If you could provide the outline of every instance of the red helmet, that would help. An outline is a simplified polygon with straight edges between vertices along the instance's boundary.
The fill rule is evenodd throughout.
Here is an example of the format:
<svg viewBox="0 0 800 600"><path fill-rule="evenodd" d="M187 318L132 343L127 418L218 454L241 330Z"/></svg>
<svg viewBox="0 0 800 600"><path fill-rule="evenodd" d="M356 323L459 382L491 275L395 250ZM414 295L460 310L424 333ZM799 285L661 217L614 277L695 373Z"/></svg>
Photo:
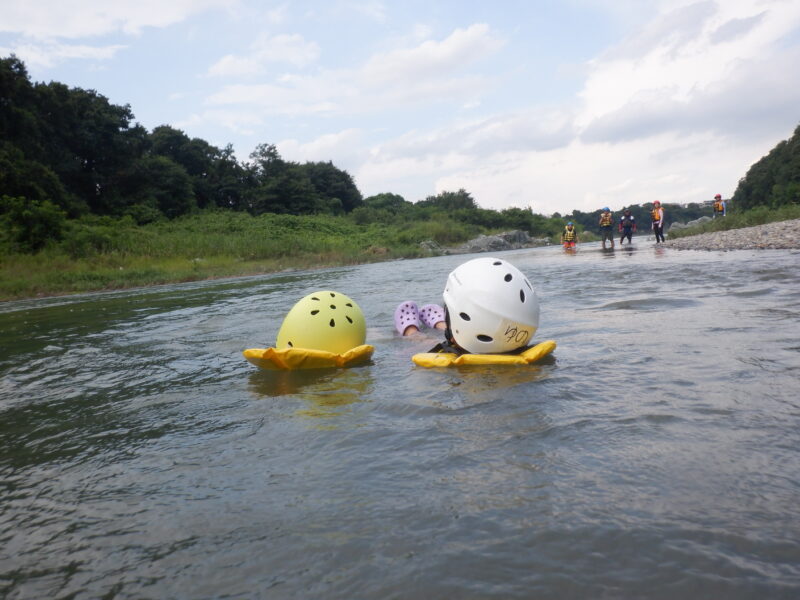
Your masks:
<svg viewBox="0 0 800 600"><path fill-rule="evenodd" d="M653 202L654 206L660 206L661 202L657 200Z"/></svg>
<svg viewBox="0 0 800 600"><path fill-rule="evenodd" d="M720 194L716 194L715 197L715 199L721 199L721 195Z"/></svg>

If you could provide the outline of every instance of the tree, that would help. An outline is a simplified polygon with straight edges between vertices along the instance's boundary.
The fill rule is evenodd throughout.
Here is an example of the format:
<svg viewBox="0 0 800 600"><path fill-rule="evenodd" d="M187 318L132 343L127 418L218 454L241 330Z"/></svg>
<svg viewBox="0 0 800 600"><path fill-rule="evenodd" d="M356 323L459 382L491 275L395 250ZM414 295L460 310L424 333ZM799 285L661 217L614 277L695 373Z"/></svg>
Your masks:
<svg viewBox="0 0 800 600"><path fill-rule="evenodd" d="M798 125L790 139L779 142L769 153L751 166L744 177L740 180L732 199L732 205L738 209L748 209L757 206L777 207L785 204L800 202L796 190L800 182L800 125Z"/></svg>
<svg viewBox="0 0 800 600"><path fill-rule="evenodd" d="M114 214L119 196L115 189L117 175L128 167L142 154L146 141L146 130L139 125L131 126L133 115L128 105L120 106L112 105L106 98L92 90L71 89L62 84L54 82L35 86L42 138L45 142L41 154L36 159L51 167L67 190L87 203L92 212L100 214Z"/></svg>
<svg viewBox="0 0 800 600"><path fill-rule="evenodd" d="M245 203L252 214L273 213L281 213L298 215L322 212L323 204L318 195L305 170L299 165L284 161L280 156L275 146L270 144L260 144L250 156L255 161L247 166L250 185L247 190Z"/></svg>
<svg viewBox="0 0 800 600"><path fill-rule="evenodd" d="M13 197L23 197L32 201L40 201L49 200L72 216L77 216L87 211L88 207L78 201L75 197L68 194L54 172L46 166L36 161L27 160L18 148L7 142L0 141L0 193Z"/></svg>
<svg viewBox="0 0 800 600"><path fill-rule="evenodd" d="M8 58L0 59L0 140L19 148L29 158L35 158L41 148L34 88L31 83L24 63L13 54Z"/></svg>
<svg viewBox="0 0 800 600"><path fill-rule="evenodd" d="M21 197L12 197L3 195L0 199L0 229L7 245L14 251L23 252L35 252L41 249L51 240L61 240L66 214L48 200L38 201L30 201Z"/></svg>
<svg viewBox="0 0 800 600"><path fill-rule="evenodd" d="M330 162L312 162L306 163L301 167L306 173L318 196L322 201L332 208L331 212L350 212L363 204L362 196L351 177L347 172L337 168ZM335 210L336 206L340 210Z"/></svg>
<svg viewBox="0 0 800 600"><path fill-rule="evenodd" d="M430 196L416 204L421 207L433 207L446 210L469 209L473 209L478 208L476 202L467 191L462 188L455 192L446 191L434 196Z"/></svg>
<svg viewBox="0 0 800 600"><path fill-rule="evenodd" d="M150 145L150 153L168 158L185 169L191 180L196 203L201 208L217 206L218 189L221 183L219 171L227 157L221 150L198 138L190 138L183 132L167 125L163 125L155 128L149 137Z"/></svg>
<svg viewBox="0 0 800 600"><path fill-rule="evenodd" d="M129 171L121 178L120 187L126 206L121 208L120 212L126 212L142 219L141 215L153 215L153 208L168 218L172 218L191 212L196 207L190 178L183 167L165 156L145 156L134 163ZM147 211L141 207L148 207Z"/></svg>

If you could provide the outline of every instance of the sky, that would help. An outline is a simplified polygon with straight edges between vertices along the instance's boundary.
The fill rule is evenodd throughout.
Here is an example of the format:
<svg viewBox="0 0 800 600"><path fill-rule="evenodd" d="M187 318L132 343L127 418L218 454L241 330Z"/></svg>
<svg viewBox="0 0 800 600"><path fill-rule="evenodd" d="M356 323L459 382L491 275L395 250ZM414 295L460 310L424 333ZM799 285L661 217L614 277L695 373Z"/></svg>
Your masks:
<svg viewBox="0 0 800 600"><path fill-rule="evenodd" d="M323 1L191 0L0 0L0 57L14 54L25 62L32 80L95 90L117 105L130 105L137 121L150 130L165 123L221 148L231 144L240 163L260 144L274 144L285 161L328 161L351 174L364 197L389 192L414 202L444 191L467 190L482 208L520 207L545 215L653 202L683 203L708 201L718 192L728 199L750 166L800 126L800 3L796 0L458 0L327 0Z"/></svg>

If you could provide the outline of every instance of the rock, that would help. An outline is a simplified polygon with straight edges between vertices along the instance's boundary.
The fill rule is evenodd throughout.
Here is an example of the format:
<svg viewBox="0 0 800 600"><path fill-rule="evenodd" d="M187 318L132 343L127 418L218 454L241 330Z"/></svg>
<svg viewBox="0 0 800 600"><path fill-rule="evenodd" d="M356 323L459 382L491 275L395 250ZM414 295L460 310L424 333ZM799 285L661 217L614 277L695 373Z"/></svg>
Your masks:
<svg viewBox="0 0 800 600"><path fill-rule="evenodd" d="M508 250L512 249L512 245L503 238L497 235L482 235L474 239L461 246L465 251L473 253L481 252L498 251Z"/></svg>
<svg viewBox="0 0 800 600"><path fill-rule="evenodd" d="M452 249L452 253L466 253L495 252L539 246L550 244L548 238L531 238L527 232L520 230L513 230L493 235L482 235L466 243L459 247Z"/></svg>
<svg viewBox="0 0 800 600"><path fill-rule="evenodd" d="M674 239L667 240L663 245L678 249L703 250L719 250L723 251L745 249L800 249L800 219L777 222L751 227L706 233Z"/></svg>
<svg viewBox="0 0 800 600"><path fill-rule="evenodd" d="M689 222L685 223L674 223L669 227L668 231L673 230L673 229L677 231L698 225L701 225L710 221L712 221L712 217L704 216Z"/></svg>
<svg viewBox="0 0 800 600"><path fill-rule="evenodd" d="M419 245L422 249L435 256L446 254L450 253L448 250L442 248L436 241L432 240L425 240L419 243Z"/></svg>

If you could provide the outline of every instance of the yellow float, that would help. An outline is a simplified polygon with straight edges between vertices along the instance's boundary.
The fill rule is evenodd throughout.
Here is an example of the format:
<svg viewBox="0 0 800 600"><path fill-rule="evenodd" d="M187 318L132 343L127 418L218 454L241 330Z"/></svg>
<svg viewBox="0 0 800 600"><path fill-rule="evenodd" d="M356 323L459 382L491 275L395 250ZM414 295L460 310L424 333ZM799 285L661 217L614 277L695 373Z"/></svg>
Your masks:
<svg viewBox="0 0 800 600"><path fill-rule="evenodd" d="M374 351L374 347L370 345L361 345L342 353L334 353L322 350L295 348L256 348L243 350L243 355L250 363L260 368L268 370L286 370L313 369L337 367L350 367L366 362L370 359Z"/></svg>
<svg viewBox="0 0 800 600"><path fill-rule="evenodd" d="M556 347L556 342L548 339L517 354L464 354L458 355L454 353L419 353L412 356L412 360L416 365L428 368L470 365L523 365L535 363L553 352Z"/></svg>
<svg viewBox="0 0 800 600"><path fill-rule="evenodd" d="M244 350L243 355L251 363L263 369L278 370L313 369L352 366L369 361L375 348L365 344L366 332L365 318L359 306L348 296L329 290L322 290L308 295L296 303L285 317L278 334L276 348L253 348Z"/></svg>

